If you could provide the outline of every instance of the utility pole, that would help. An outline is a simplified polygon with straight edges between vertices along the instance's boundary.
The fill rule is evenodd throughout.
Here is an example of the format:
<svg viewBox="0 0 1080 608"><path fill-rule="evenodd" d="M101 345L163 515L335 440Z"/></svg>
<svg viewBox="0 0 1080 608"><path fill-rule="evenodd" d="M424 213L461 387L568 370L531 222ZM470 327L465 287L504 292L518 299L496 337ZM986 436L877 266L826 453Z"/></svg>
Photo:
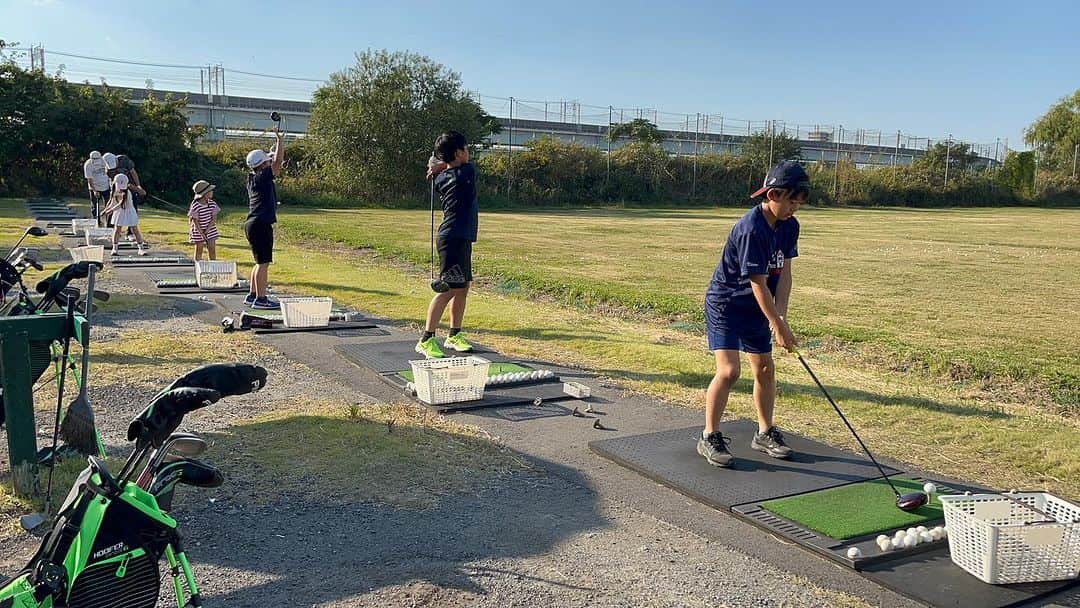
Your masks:
<svg viewBox="0 0 1080 608"><path fill-rule="evenodd" d="M833 192L834 200L838 202L838 174L840 159L840 140L842 139L843 129L842 124L839 127L839 135L836 139L836 145L834 169Z"/></svg>
<svg viewBox="0 0 1080 608"><path fill-rule="evenodd" d="M513 125L513 106L514 98L511 96L509 99L508 139L507 144L507 198L509 199L511 190L512 168L512 147Z"/></svg>
<svg viewBox="0 0 1080 608"><path fill-rule="evenodd" d="M605 179L606 183L610 177L611 151L611 136L610 136L612 120L613 110L612 106L609 105L609 120L606 134L607 144L606 174Z"/></svg>
<svg viewBox="0 0 1080 608"><path fill-rule="evenodd" d="M775 132L775 120L770 120L768 124L769 136L769 142L770 146L769 151L769 158L767 167L765 169L766 173L773 165L774 146Z"/></svg>
<svg viewBox="0 0 1080 608"><path fill-rule="evenodd" d="M948 182L949 168L950 160L950 156L951 134L949 134L946 143L946 157L945 162L944 183L944 187L947 188Z"/></svg>
<svg viewBox="0 0 1080 608"><path fill-rule="evenodd" d="M1075 178L1077 173L1077 158L1080 153L1080 142L1074 146L1074 155L1072 171L1072 177Z"/></svg>
<svg viewBox="0 0 1080 608"><path fill-rule="evenodd" d="M697 161L699 146L700 120L700 113L696 113L695 130L695 142L693 164L691 194L691 198L695 195L696 189L697 165Z"/></svg>
<svg viewBox="0 0 1080 608"><path fill-rule="evenodd" d="M896 137L896 143L893 156L892 165L894 166L896 165L899 153L900 141L901 137L901 133L898 129Z"/></svg>

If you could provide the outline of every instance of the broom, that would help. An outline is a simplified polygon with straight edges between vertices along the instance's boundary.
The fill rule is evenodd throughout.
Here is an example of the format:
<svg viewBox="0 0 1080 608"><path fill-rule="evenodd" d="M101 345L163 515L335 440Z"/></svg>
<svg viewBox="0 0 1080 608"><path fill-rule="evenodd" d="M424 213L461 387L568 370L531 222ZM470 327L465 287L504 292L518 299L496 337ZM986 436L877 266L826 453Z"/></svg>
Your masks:
<svg viewBox="0 0 1080 608"><path fill-rule="evenodd" d="M88 455L101 452L100 440L97 435L92 407L87 394L87 372L89 356L89 335L85 335L82 347L81 370L79 377L80 390L77 397L70 402L60 428L60 435L65 443ZM84 315L87 321L85 326L88 333L90 329L90 322L93 305L92 299L94 291L96 269L92 264L89 269L87 294ZM75 306L70 301L68 306Z"/></svg>

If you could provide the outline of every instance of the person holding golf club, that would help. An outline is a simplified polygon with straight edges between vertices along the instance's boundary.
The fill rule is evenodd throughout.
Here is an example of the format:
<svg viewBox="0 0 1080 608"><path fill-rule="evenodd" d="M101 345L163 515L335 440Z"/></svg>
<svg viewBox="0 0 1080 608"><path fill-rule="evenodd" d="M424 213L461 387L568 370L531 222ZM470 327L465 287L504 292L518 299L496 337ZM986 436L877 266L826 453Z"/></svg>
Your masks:
<svg viewBox="0 0 1080 608"><path fill-rule="evenodd" d="M244 226L245 235L250 245L255 263L250 275L249 292L244 303L254 309L274 310L280 308L280 304L267 296L268 268L273 258L274 227L278 202L274 179L281 171L284 155L284 139L279 127L275 127L276 142L270 153L257 148L246 155L246 163L250 170L246 180L249 199L249 214Z"/></svg>
<svg viewBox="0 0 1080 608"><path fill-rule="evenodd" d="M84 174L87 183L91 207L91 216L100 223L99 217L100 211L110 195L110 179L107 173L106 165L101 153L97 151L92 151L83 166Z"/></svg>
<svg viewBox="0 0 1080 608"><path fill-rule="evenodd" d="M470 352L473 348L461 332L468 294L472 280L472 244L477 240L478 224L478 211L475 168L469 162L470 155L464 135L455 131L448 131L439 136L435 143L433 156L428 165L427 177L432 180L433 192L438 191L444 214L436 243L439 259L439 276L432 281L431 286L436 293L428 307L425 329L414 350L428 358L439 358L445 356L434 335L447 305L451 307L449 333L443 344L444 348L460 352Z"/></svg>
<svg viewBox="0 0 1080 608"><path fill-rule="evenodd" d="M784 160L769 171L761 188L752 194L752 198L765 197L734 224L724 246L722 256L707 289L705 300L705 315L709 349L715 355L716 371L706 391L705 427L696 449L712 466L731 467L732 457L719 427L732 388L740 376L740 351L747 353L754 376L753 396L760 428L751 441L751 448L775 458L788 458L791 452L781 433L773 424L776 384L772 347L773 336L780 346L788 350L796 349L797 341L785 320L792 286L792 259L798 256L799 223L793 216L809 196L809 177L796 161Z"/></svg>

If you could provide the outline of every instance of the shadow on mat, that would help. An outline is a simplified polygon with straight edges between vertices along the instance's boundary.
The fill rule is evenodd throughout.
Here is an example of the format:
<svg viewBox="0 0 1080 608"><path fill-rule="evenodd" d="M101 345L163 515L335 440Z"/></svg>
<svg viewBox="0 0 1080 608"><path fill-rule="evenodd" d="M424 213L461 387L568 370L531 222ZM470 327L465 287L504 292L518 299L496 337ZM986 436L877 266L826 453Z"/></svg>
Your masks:
<svg viewBox="0 0 1080 608"><path fill-rule="evenodd" d="M197 577L211 563L230 572L251 573L249 586L237 586L243 580L220 574L200 579L206 606L326 605L384 588L422 581L477 596L489 593L484 580L502 572L498 562L547 554L579 534L608 528L610 522L601 514L598 498L579 471L550 461L526 457L529 467L508 466L502 456L493 460L490 444L483 440L427 428L393 430L399 441L390 446L385 423L297 417L247 424L207 437L213 446L202 458L222 468L228 482L218 491L179 491L176 517L181 521ZM419 489L427 507L376 504ZM443 470L426 456L416 457L418 448L441 456L455 465ZM530 571L511 574L562 587L561 581L538 578Z"/></svg>

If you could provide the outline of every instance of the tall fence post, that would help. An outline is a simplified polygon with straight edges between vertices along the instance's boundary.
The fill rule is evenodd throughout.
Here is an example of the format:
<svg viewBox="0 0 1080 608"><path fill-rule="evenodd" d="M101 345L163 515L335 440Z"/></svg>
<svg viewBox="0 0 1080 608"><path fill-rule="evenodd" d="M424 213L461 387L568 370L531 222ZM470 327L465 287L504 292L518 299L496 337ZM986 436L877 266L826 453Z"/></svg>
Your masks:
<svg viewBox="0 0 1080 608"><path fill-rule="evenodd" d="M510 195L512 182L512 151L513 129L513 107L514 99L511 95L509 99L509 112L508 129L507 152L507 199Z"/></svg>
<svg viewBox="0 0 1080 608"><path fill-rule="evenodd" d="M1074 146L1074 154L1072 170L1072 177L1076 179L1077 169L1077 158L1080 153L1080 142Z"/></svg>
<svg viewBox="0 0 1080 608"><path fill-rule="evenodd" d="M946 156L945 161L944 184L944 188L947 188L948 182L949 172L950 156L951 138L951 134L949 134L946 143Z"/></svg>
<svg viewBox="0 0 1080 608"><path fill-rule="evenodd" d="M605 183L609 180L610 176L611 156L611 129L613 110L612 106L609 105L609 119L606 133L607 145L607 151L606 168Z"/></svg>
<svg viewBox="0 0 1080 608"><path fill-rule="evenodd" d="M838 135L836 138L836 144L834 168L833 193L834 201L838 201L838 173L840 161L840 141L843 135L843 129L842 125L839 125L839 130ZM837 133L834 130L834 135Z"/></svg>

